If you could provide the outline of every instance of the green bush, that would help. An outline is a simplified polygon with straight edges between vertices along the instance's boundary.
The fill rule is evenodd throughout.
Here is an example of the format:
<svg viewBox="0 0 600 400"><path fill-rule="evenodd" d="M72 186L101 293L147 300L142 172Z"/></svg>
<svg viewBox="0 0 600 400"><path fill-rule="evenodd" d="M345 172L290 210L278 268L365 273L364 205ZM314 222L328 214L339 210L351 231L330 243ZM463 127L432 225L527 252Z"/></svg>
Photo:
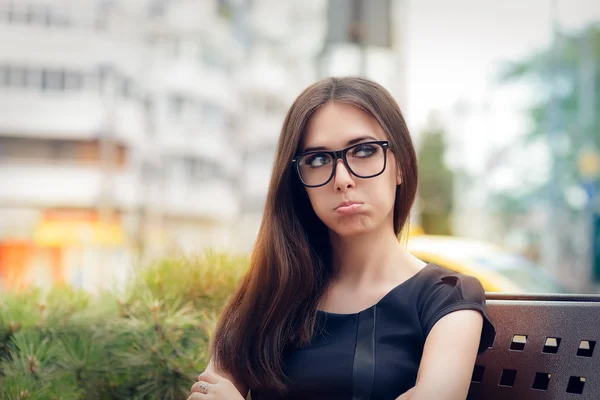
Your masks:
<svg viewBox="0 0 600 400"><path fill-rule="evenodd" d="M190 387L208 362L208 347L219 313L246 270L248 263L246 258L212 253L192 259L180 258L159 261L137 272L124 292L107 291L94 296L68 287L55 287L46 294L35 287L19 293L3 293L0 298L0 400L26 399L30 400L123 399L180 399L188 397Z"/></svg>

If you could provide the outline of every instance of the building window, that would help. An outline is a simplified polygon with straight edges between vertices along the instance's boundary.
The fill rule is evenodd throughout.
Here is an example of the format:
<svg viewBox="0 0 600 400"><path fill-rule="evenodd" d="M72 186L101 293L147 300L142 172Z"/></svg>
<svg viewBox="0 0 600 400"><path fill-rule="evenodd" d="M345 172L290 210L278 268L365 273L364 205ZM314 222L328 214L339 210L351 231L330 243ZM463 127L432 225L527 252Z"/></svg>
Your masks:
<svg viewBox="0 0 600 400"><path fill-rule="evenodd" d="M226 72L231 72L230 64L221 51L219 51L209 46L205 46L200 49L200 62L204 65L216 68L222 70Z"/></svg>
<svg viewBox="0 0 600 400"><path fill-rule="evenodd" d="M0 86L19 88L28 88L46 91L80 91L84 89L87 80L83 72L70 70L66 71L58 69L46 69L2 65L0 68Z"/></svg>
<svg viewBox="0 0 600 400"><path fill-rule="evenodd" d="M63 91L65 87L65 72L61 70L42 70L42 91Z"/></svg>
<svg viewBox="0 0 600 400"><path fill-rule="evenodd" d="M153 99L149 96L144 96L143 101L144 112L149 115L153 114L155 111L155 103Z"/></svg>
<svg viewBox="0 0 600 400"><path fill-rule="evenodd" d="M133 83L132 79L128 78L123 78L121 81L121 96L126 99L133 98L134 96L134 92Z"/></svg>
<svg viewBox="0 0 600 400"><path fill-rule="evenodd" d="M148 16L154 18L158 18L164 16L166 12L166 4L162 1L158 0L154 0L149 2L147 6L147 12Z"/></svg>
<svg viewBox="0 0 600 400"><path fill-rule="evenodd" d="M152 137L156 135L156 104L150 96L143 97L143 103L144 115L146 130L146 134L148 137Z"/></svg>
<svg viewBox="0 0 600 400"><path fill-rule="evenodd" d="M68 27L72 24L65 12L60 11L52 9L50 9L48 14L49 20L48 18L49 24L50 26L63 27Z"/></svg>
<svg viewBox="0 0 600 400"><path fill-rule="evenodd" d="M202 159L198 163L197 179L202 181L212 179L224 179L224 174L222 169L215 161Z"/></svg>
<svg viewBox="0 0 600 400"><path fill-rule="evenodd" d="M21 88L26 86L27 80L27 70L24 68L10 68L9 73L8 86Z"/></svg>
<svg viewBox="0 0 600 400"><path fill-rule="evenodd" d="M111 66L109 65L102 65L98 67L97 72L97 77L98 93L103 94L109 82L109 78L111 77L112 71L113 71Z"/></svg>
<svg viewBox="0 0 600 400"><path fill-rule="evenodd" d="M39 70L31 69L21 67L7 66L0 66L0 86L18 88L22 88L34 86L39 83Z"/></svg>
<svg viewBox="0 0 600 400"><path fill-rule="evenodd" d="M200 182L212 179L225 179L224 173L217 163L211 160L199 159L192 157L182 157L181 159L173 158L172 163L178 166L181 165L183 168L183 175L187 181Z"/></svg>
<svg viewBox="0 0 600 400"><path fill-rule="evenodd" d="M31 11L30 16L29 22L34 25L47 26L48 24L48 16L49 12L48 8L42 5L38 5L40 6L33 7Z"/></svg>
<svg viewBox="0 0 600 400"><path fill-rule="evenodd" d="M50 91L69 91L74 92L83 90L87 87L95 90L97 84L97 74L83 72L83 71L70 70L66 71L61 69L55 68L26 67L6 65L0 65L0 87L26 88L35 90Z"/></svg>
<svg viewBox="0 0 600 400"><path fill-rule="evenodd" d="M177 120L181 119L183 112L185 100L182 96L178 95L172 95L169 100L170 106L171 115Z"/></svg>
<svg viewBox="0 0 600 400"><path fill-rule="evenodd" d="M65 90L78 91L83 88L83 75L81 72L69 71L65 73L65 80L64 84L65 86Z"/></svg>
<svg viewBox="0 0 600 400"><path fill-rule="evenodd" d="M193 181L196 177L197 169L197 165L196 161L192 158L187 157L183 159L183 161L184 169L186 177L192 179Z"/></svg>
<svg viewBox="0 0 600 400"><path fill-rule="evenodd" d="M48 164L69 164L81 166L98 166L107 163L116 167L124 167L127 162L127 150L124 145L117 143L111 143L108 155L109 159L103 159L104 155L102 149L103 144L98 140L73 140L41 139L10 137L0 137L0 148L2 149L3 161L18 163L23 162L43 165Z"/></svg>
<svg viewBox="0 0 600 400"><path fill-rule="evenodd" d="M179 94L170 95L169 102L170 114L172 115L173 119L182 124L195 128L198 124L199 114L196 101Z"/></svg>
<svg viewBox="0 0 600 400"><path fill-rule="evenodd" d="M190 157L178 157L172 156L168 158L168 162L172 176L189 182L193 182L197 183L211 179L229 179L225 175L223 170L215 161Z"/></svg>
<svg viewBox="0 0 600 400"><path fill-rule="evenodd" d="M227 119L227 115L222 107L209 103L203 103L201 107L202 121L204 128L208 130L212 131L216 130L221 131L226 129Z"/></svg>
<svg viewBox="0 0 600 400"><path fill-rule="evenodd" d="M16 4L11 1L7 6L7 21L10 23L22 23L27 22L27 9L24 5L20 4Z"/></svg>
<svg viewBox="0 0 600 400"><path fill-rule="evenodd" d="M28 69L26 72L26 86L32 88L39 88L41 84L41 70L37 69Z"/></svg>
<svg viewBox="0 0 600 400"><path fill-rule="evenodd" d="M67 27L71 25L70 18L65 10L49 7L43 4L23 4L20 0L2 4L0 4L0 20L4 20L12 24L20 24L35 25L49 27Z"/></svg>
<svg viewBox="0 0 600 400"><path fill-rule="evenodd" d="M0 86L8 86L9 82L9 67L5 66L0 66Z"/></svg>
<svg viewBox="0 0 600 400"><path fill-rule="evenodd" d="M180 40L175 37L164 36L160 38L157 42L158 51L165 57L172 60L179 58L182 50L182 44Z"/></svg>

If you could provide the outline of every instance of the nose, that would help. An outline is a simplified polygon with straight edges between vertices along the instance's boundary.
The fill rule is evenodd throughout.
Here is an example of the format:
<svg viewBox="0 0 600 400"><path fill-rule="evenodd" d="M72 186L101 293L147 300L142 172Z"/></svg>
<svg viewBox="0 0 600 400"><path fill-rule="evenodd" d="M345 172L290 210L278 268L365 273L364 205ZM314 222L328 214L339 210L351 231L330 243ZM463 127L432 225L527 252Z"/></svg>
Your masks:
<svg viewBox="0 0 600 400"><path fill-rule="evenodd" d="M344 192L350 188L355 187L355 183L353 179L353 176L347 168L343 161L344 160L336 160L336 166L334 176L334 190Z"/></svg>

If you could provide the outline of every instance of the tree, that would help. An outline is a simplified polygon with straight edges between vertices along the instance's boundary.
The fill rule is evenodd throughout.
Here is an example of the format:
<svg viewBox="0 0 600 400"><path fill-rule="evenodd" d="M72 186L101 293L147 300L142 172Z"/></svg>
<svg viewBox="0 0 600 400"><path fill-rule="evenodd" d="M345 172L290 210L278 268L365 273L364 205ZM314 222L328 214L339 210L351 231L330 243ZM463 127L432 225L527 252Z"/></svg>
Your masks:
<svg viewBox="0 0 600 400"><path fill-rule="evenodd" d="M537 91L537 98L527 111L532 121L532 127L520 145L526 146L530 143L541 140L551 146L556 143L567 150L553 154L556 165L556 177L559 182L548 182L548 184L558 184L561 189L580 184L582 179L579 166L581 152L591 147L600 148L600 120L597 116L600 112L600 24L594 24L580 32L558 35L552 46L537 52L522 60L507 64L500 77L503 82L524 81ZM543 191L547 185L542 185L531 192Z"/></svg>
<svg viewBox="0 0 600 400"><path fill-rule="evenodd" d="M454 173L443 163L447 148L444 131L440 124L434 119L430 119L428 126L422 133L422 140L417 152L419 168L419 197L421 213L420 217L423 230L429 234L452 234L451 219L453 208Z"/></svg>

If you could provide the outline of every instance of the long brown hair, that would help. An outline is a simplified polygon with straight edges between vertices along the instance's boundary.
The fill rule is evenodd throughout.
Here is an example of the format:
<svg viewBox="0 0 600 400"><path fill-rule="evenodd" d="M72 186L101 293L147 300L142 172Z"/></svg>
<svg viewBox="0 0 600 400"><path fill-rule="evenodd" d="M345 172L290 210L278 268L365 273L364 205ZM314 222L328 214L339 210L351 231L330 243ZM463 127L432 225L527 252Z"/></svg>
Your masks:
<svg viewBox="0 0 600 400"><path fill-rule="evenodd" d="M363 78L348 77L324 79L305 89L294 102L286 116L279 139L264 212L248 271L237 290L224 310L218 325L211 351L215 365L252 389L285 390L286 382L282 367L282 359L285 349L309 345L314 332L318 303L331 277L331 251L327 228L314 213L305 190L290 166L297 151L310 117L318 109L329 102L341 102L355 106L367 112L377 120L387 135L402 177L402 184L397 187L394 211L394 231L398 236L408 219L417 189L417 162L412 140L399 107L388 91L378 84Z"/></svg>

